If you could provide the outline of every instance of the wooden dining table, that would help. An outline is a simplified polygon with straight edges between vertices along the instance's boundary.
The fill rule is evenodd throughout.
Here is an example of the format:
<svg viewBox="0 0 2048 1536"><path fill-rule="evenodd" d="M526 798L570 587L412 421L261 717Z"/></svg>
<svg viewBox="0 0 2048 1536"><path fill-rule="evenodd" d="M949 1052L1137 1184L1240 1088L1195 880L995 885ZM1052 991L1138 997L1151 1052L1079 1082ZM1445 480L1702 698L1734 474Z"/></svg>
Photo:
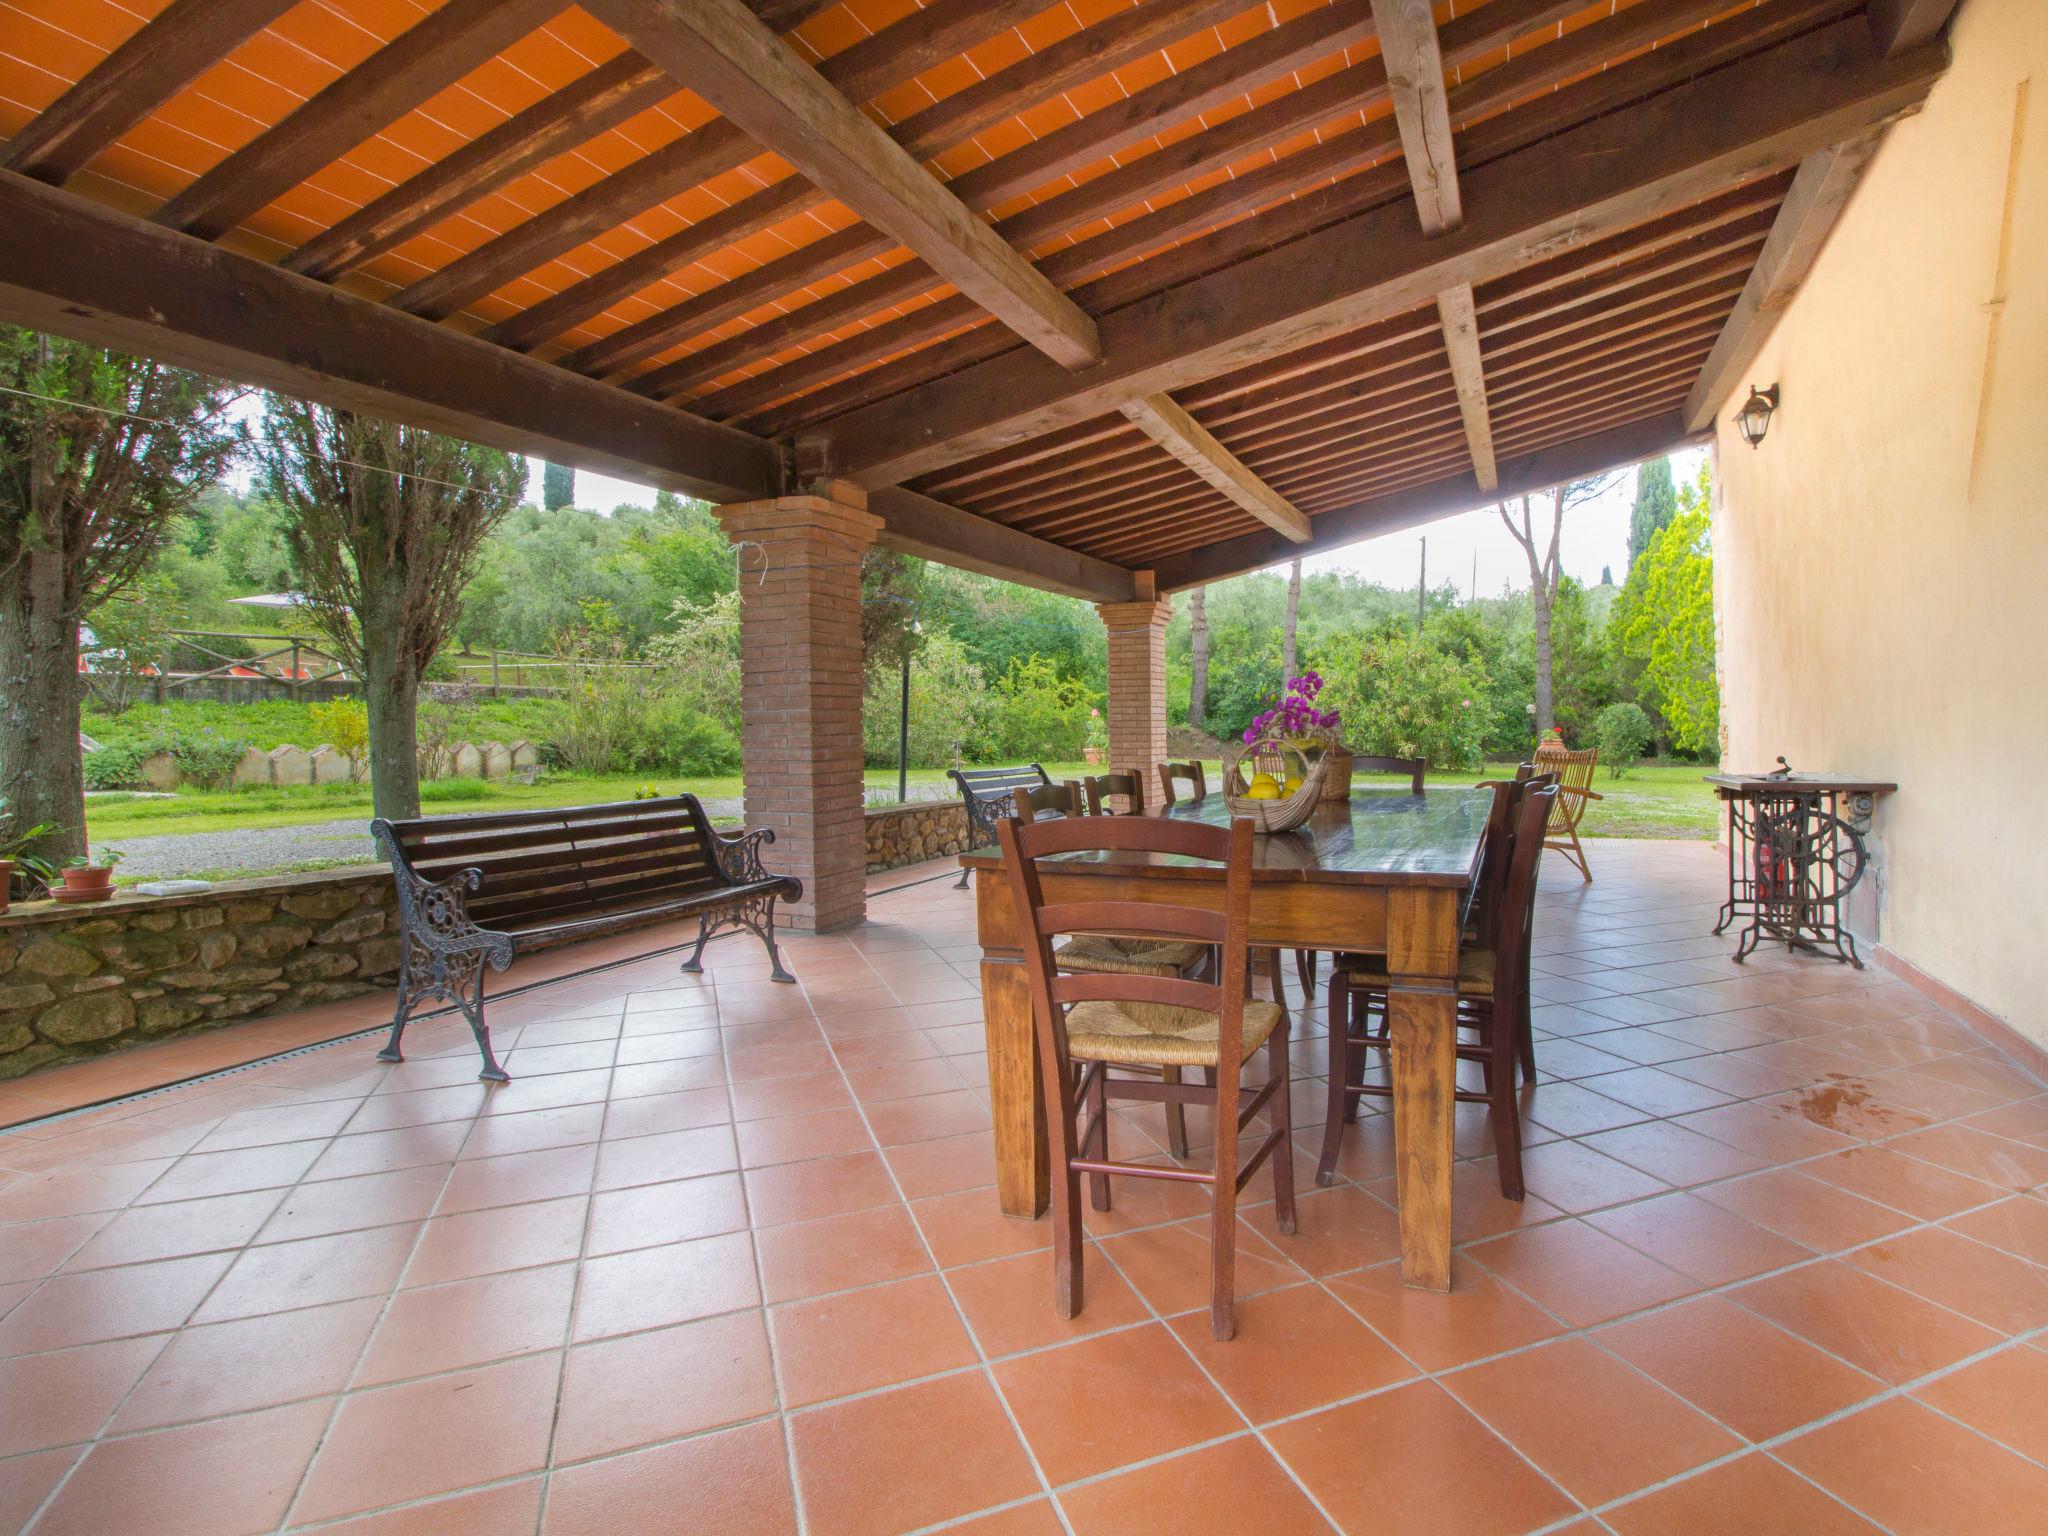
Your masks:
<svg viewBox="0 0 2048 1536"><path fill-rule="evenodd" d="M1447 786L1421 794L1360 788L1345 802L1326 803L1299 829L1255 837L1249 934L1252 946L1381 954L1390 974L1389 1021L1403 1279L1411 1286L1444 1292L1450 1285L1457 969L1460 934L1474 893L1491 790ZM1011 1216L1036 1218L1049 1200L1047 1128L1039 1088L1038 1054L1015 901L999 848L960 855L973 877L1000 1209ZM1047 901L1161 902L1221 909L1223 867L1178 856L1091 850L1038 861ZM1173 805L1158 814L1220 826L1230 819L1225 800L1212 795Z"/></svg>

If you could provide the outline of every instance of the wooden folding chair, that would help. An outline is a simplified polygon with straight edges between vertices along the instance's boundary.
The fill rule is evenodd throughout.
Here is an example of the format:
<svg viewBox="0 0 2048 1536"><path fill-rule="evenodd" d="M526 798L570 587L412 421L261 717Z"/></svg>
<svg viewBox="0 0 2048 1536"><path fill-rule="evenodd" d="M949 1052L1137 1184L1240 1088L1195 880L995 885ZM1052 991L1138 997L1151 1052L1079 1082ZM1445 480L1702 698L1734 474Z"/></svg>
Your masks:
<svg viewBox="0 0 2048 1536"><path fill-rule="evenodd" d="M1218 1341L1232 1338L1237 1199L1262 1163L1271 1159L1278 1231L1294 1232L1287 1013L1274 1003L1246 997L1252 826L1242 819L1225 828L1139 816L1001 822L998 834L1019 917L1041 1063L1041 1091L1050 1138L1055 1310L1062 1317L1078 1316L1083 1302L1083 1235L1079 1178L1086 1173L1095 1210L1110 1210L1110 1177L1161 1178L1211 1187L1212 1333ZM1161 902L1045 900L1039 859L1079 851L1179 855L1224 865L1223 912ZM1115 1161L1109 1150L1110 1099L1208 1105L1214 1112L1214 1153L1209 1169ZM1217 974L1209 979L1123 974L1062 974L1051 942L1057 935L1106 931L1131 939L1215 946L1221 959ZM1203 1068L1214 1083L1110 1078L1108 1067ZM1264 1110L1271 1126L1248 1160L1239 1161L1239 1133ZM1242 1066L1264 1046L1267 1080L1256 1088L1241 1087ZM1085 1109L1086 1125L1077 1131L1076 1116Z"/></svg>
<svg viewBox="0 0 2048 1536"><path fill-rule="evenodd" d="M1587 802L1605 798L1590 788L1598 758L1597 749L1574 751L1548 739L1535 752L1535 766L1539 771L1556 773L1558 792L1546 834L1545 847L1558 851L1581 870L1584 880L1591 881L1590 869L1578 833Z"/></svg>

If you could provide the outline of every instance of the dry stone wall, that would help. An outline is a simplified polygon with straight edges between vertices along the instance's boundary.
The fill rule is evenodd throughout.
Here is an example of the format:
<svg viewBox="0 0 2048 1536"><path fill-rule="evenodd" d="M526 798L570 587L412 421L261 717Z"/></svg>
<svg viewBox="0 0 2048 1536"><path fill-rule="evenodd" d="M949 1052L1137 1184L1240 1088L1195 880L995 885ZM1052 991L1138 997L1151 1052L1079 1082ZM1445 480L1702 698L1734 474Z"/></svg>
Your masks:
<svg viewBox="0 0 2048 1536"><path fill-rule="evenodd" d="M866 813L866 870L872 873L961 852L967 847L968 827L965 812L959 801L913 803Z"/></svg>

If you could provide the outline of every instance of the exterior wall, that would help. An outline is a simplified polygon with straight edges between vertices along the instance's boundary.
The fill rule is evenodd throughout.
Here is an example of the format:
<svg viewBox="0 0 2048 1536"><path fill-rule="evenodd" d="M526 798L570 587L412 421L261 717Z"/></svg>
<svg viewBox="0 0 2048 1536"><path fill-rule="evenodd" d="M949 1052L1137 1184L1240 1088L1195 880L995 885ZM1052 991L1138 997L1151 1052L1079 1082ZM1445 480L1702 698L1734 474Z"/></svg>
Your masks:
<svg viewBox="0 0 2048 1536"><path fill-rule="evenodd" d="M958 853L967 847L968 827L964 808L958 800L937 802L919 802L867 811L865 824L866 872L873 873Z"/></svg>
<svg viewBox="0 0 2048 1536"><path fill-rule="evenodd" d="M1167 759L1165 632L1172 611L1170 601L1161 599L1096 605L1107 632L1107 707L1110 767L1137 771L1149 788L1156 780L1154 764Z"/></svg>
<svg viewBox="0 0 2048 1536"><path fill-rule="evenodd" d="M1783 399L1760 449L1744 445L1728 420L1752 381L1722 406L1717 428L1718 493L1714 524L1726 764L1766 769L1781 752L1797 767L1897 780L1901 787L1877 812L1884 857L1879 937L1889 951L2040 1044L2048 1044L2048 951L2038 915L2048 888L2048 812L2032 781L2048 758L2048 433L2041 424L2048 397L2048 10L2037 0L1965 0L1953 30L1954 64L1921 113L1891 129L1806 281L1751 371L1755 385L1780 384ZM2032 77L2032 128L2015 149L2015 92ZM2004 291L1996 291L2004 231Z"/></svg>

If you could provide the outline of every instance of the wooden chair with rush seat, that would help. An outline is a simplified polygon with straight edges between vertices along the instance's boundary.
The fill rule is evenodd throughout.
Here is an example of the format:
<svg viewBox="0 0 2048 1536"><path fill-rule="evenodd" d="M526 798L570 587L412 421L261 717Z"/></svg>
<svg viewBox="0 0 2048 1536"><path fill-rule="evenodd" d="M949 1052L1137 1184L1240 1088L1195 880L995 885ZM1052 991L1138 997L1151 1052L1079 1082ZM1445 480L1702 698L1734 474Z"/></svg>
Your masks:
<svg viewBox="0 0 2048 1536"><path fill-rule="evenodd" d="M1457 1043L1457 1059L1480 1063L1485 1091L1456 1090L1458 1101L1486 1103L1490 1107L1502 1195L1515 1201L1524 1197L1517 1073L1534 1080L1533 1042L1526 1024L1529 940L1545 827L1560 792L1554 783L1495 784L1495 811L1510 805L1513 813L1497 817L1507 836L1493 909L1481 914L1479 941L1460 944L1458 1030L1475 1034L1477 1041ZM1358 1096L1391 1094L1389 1087L1364 1081L1366 1051L1390 1048L1387 1014L1389 977L1384 956L1341 956L1329 987L1330 1055L1325 1139L1317 1173L1319 1185L1332 1182L1345 1126L1353 1117ZM1489 860L1482 854L1482 878Z"/></svg>
<svg viewBox="0 0 2048 1536"><path fill-rule="evenodd" d="M1232 1338L1237 1198L1247 1182L1270 1159L1279 1232L1295 1231L1288 1082L1288 1018L1280 1005L1247 997L1252 827L1240 819L1226 829L1156 818L1093 817L1000 824L998 834L1018 913L1041 1062L1041 1095L1050 1136L1055 1309L1062 1318L1077 1316L1083 1305L1083 1235L1079 1179L1087 1175L1094 1209L1109 1210L1111 1177L1161 1178L1211 1187L1211 1327L1216 1340ZM1223 912L1152 902L1046 901L1038 860L1081 851L1179 855L1220 863L1225 869ZM1209 1169L1115 1161L1109 1151L1109 1103L1114 1099L1205 1105L1215 1110L1214 1147ZM1062 974L1052 942L1057 936L1106 930L1133 940L1216 948L1221 960L1213 978L1105 973ZM1109 1077L1111 1065L1213 1072L1214 1085ZM1248 1159L1239 1161L1239 1135L1264 1110L1270 1127ZM1267 1079L1255 1089L1241 1086L1243 1066L1264 1047Z"/></svg>
<svg viewBox="0 0 2048 1536"><path fill-rule="evenodd" d="M1144 777L1135 770L1113 770L1103 774L1084 777L1081 783L1085 793L1088 815L1145 815ZM1123 796L1126 808L1119 813L1107 804L1114 796Z"/></svg>

